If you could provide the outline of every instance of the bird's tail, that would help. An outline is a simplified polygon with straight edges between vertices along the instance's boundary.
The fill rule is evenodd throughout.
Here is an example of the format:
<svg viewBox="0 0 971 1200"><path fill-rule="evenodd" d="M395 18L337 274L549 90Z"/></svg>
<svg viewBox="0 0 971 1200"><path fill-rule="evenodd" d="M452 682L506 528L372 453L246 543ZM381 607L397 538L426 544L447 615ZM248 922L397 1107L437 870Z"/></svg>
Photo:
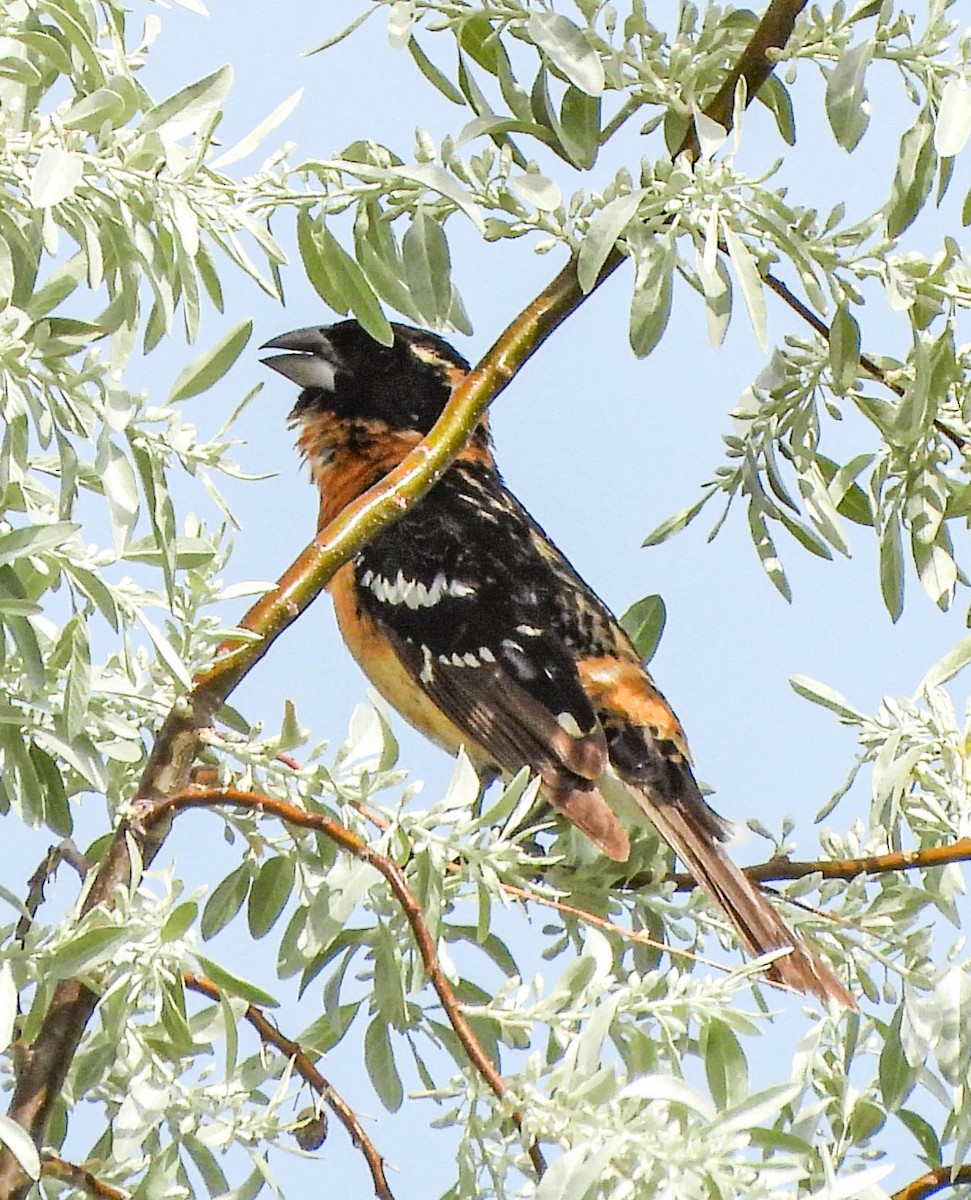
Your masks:
<svg viewBox="0 0 971 1200"><path fill-rule="evenodd" d="M790 930L755 884L746 877L725 852L722 842L712 837L711 820L714 815L701 798L684 797L674 801L659 803L639 788L632 788L638 800L660 832L704 891L725 913L748 951L755 956L786 947L790 948L790 953L775 960L768 969L769 978L796 991L813 994L823 1000L834 999L848 1008L857 1009L855 999L824 962Z"/></svg>

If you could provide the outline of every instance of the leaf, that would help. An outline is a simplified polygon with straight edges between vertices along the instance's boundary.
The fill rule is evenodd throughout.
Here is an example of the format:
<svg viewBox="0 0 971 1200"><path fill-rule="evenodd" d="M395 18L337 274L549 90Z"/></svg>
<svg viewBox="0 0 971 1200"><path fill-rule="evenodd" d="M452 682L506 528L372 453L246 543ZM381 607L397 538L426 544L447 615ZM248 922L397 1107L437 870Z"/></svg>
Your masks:
<svg viewBox="0 0 971 1200"><path fill-rule="evenodd" d="M336 45L348 37L368 19L378 8L374 7L363 12L353 19L350 24L337 33L316 46L310 50L303 52L303 57L308 57L324 51Z"/></svg>
<svg viewBox="0 0 971 1200"><path fill-rule="evenodd" d="M194 950L194 955L206 976L219 987L251 1003L264 1007L279 1007L279 1001L270 994L219 964Z"/></svg>
<svg viewBox="0 0 971 1200"><path fill-rule="evenodd" d="M734 271L740 287L757 341L761 349L768 350L767 331L767 315L762 279L755 259L744 242L726 222L723 226L723 234Z"/></svg>
<svg viewBox="0 0 971 1200"><path fill-rule="evenodd" d="M448 245L441 225L427 214L420 205L402 239L402 256L406 283L412 299L417 305L425 323L433 325L440 324L447 313L451 297L451 268Z"/></svg>
<svg viewBox="0 0 971 1200"><path fill-rule="evenodd" d="M230 66L225 66L180 90L148 111L138 127L138 133L144 134L155 131L174 141L195 133L208 123L216 113L230 90L234 73Z"/></svg>
<svg viewBox="0 0 971 1200"><path fill-rule="evenodd" d="M934 149L943 158L955 156L962 151L971 133L971 87L965 78L952 78L943 88L940 107L934 129Z"/></svg>
<svg viewBox="0 0 971 1200"><path fill-rule="evenodd" d="M941 686L961 671L971 660L971 635L967 635L930 668L921 681L918 688L918 692Z"/></svg>
<svg viewBox="0 0 971 1200"><path fill-rule="evenodd" d="M794 115L791 97L787 88L776 75L772 73L757 90L755 98L763 104L773 114L778 129L784 141L791 146L795 145L796 135Z"/></svg>
<svg viewBox="0 0 971 1200"><path fill-rule="evenodd" d="M828 686L803 675L796 675L789 678L790 685L798 695L832 711L844 719L853 723L859 723L865 719L864 714L854 707L838 692Z"/></svg>
<svg viewBox="0 0 971 1200"><path fill-rule="evenodd" d="M403 1089L394 1059L390 1041L390 1032L386 1021L380 1015L372 1021L366 1032L364 1042L365 1062L368 1073L375 1090L385 1107L391 1112L396 1112L401 1106L403 1099Z"/></svg>
<svg viewBox="0 0 971 1200"><path fill-rule="evenodd" d="M6 1146L27 1176L34 1181L40 1179L41 1167L38 1151L30 1137L21 1125L5 1115L0 1114L0 1143Z"/></svg>
<svg viewBox="0 0 971 1200"><path fill-rule="evenodd" d="M644 358L656 347L666 329L670 315L673 295L673 272L678 258L670 239L657 239L652 241L638 251L634 290L631 303L629 327L629 342L637 358Z"/></svg>
<svg viewBox="0 0 971 1200"><path fill-rule="evenodd" d="M556 133L571 161L580 169L589 170L595 163L600 146L601 100L599 96L592 96L572 85L567 88L562 101Z"/></svg>
<svg viewBox="0 0 971 1200"><path fill-rule="evenodd" d="M297 107L303 95L304 88L299 88L280 104L250 132L206 165L211 170L219 170L244 158L256 150L268 134L284 122Z"/></svg>
<svg viewBox="0 0 971 1200"><path fill-rule="evenodd" d="M843 394L855 384L860 372L860 354L861 338L859 325L844 301L839 306L831 325L828 342L830 363L833 379L834 388L838 394Z"/></svg>
<svg viewBox="0 0 971 1200"><path fill-rule="evenodd" d="M230 370L246 346L252 333L252 319L245 319L226 334L212 347L197 357L185 367L176 380L166 403L170 404L196 396L209 389Z"/></svg>
<svg viewBox="0 0 971 1200"><path fill-rule="evenodd" d="M635 217L644 194L643 190L636 191L615 198L598 211L590 223L579 249L577 267L577 277L582 291L586 294L594 288L603 266L619 238L628 225Z"/></svg>
<svg viewBox="0 0 971 1200"><path fill-rule="evenodd" d="M81 527L77 524L69 522L55 522L45 525L36 525L15 529L0 535L0 567L33 554L41 554L61 546Z"/></svg>
<svg viewBox="0 0 971 1200"><path fill-rule="evenodd" d="M420 71L436 89L452 103L462 107L466 106L466 101L461 92L430 60L419 45L413 35L408 42L408 49Z"/></svg>
<svg viewBox="0 0 971 1200"><path fill-rule="evenodd" d="M246 898L251 885L252 873L251 867L245 863L235 869L216 886L206 903L201 917L200 928L203 939L208 940L221 930L236 916Z"/></svg>
<svg viewBox="0 0 971 1200"><path fill-rule="evenodd" d="M17 1006L18 994L9 962L3 961L0 965L0 1053L6 1051L12 1040L15 1023L18 1012Z"/></svg>
<svg viewBox="0 0 971 1200"><path fill-rule="evenodd" d="M827 115L836 140L847 151L854 150L865 132L869 123L868 99L865 84L865 74L873 55L874 43L871 38L844 50L836 66L830 74L827 83L825 100Z"/></svg>
<svg viewBox="0 0 971 1200"><path fill-rule="evenodd" d="M889 513L880 537L879 566L880 587L885 606L892 620L896 622L902 613L904 596L904 566L902 548L902 538L899 518L896 513Z"/></svg>
<svg viewBox="0 0 971 1200"><path fill-rule="evenodd" d="M450 199L473 223L480 234L485 231L485 222L479 207L452 176L442 167L433 163L421 163L416 165L396 167L393 174L412 180Z"/></svg>
<svg viewBox="0 0 971 1200"><path fill-rule="evenodd" d="M719 1110L726 1110L742 1102L748 1093L748 1077L747 1064L743 1050L734 1032L725 1022L715 1019L703 1025L700 1033L699 1048L704 1061L705 1071L712 1097Z"/></svg>
<svg viewBox="0 0 971 1200"><path fill-rule="evenodd" d="M251 935L257 939L263 937L275 924L288 900L293 886L295 871L292 859L281 856L276 856L263 863L252 884L248 901L248 922Z"/></svg>
<svg viewBox="0 0 971 1200"><path fill-rule="evenodd" d="M556 183L547 177L537 174L509 175L509 185L522 199L531 204L540 211L553 212L561 205L562 201L560 190Z"/></svg>
<svg viewBox="0 0 971 1200"><path fill-rule="evenodd" d="M139 510L139 499L136 475L129 459L111 440L107 435L99 441L96 469L101 480L112 528L115 554L121 555L124 551L131 533L137 521Z"/></svg>
<svg viewBox="0 0 971 1200"><path fill-rule="evenodd" d="M544 12L531 14L527 23L528 36L554 66L578 89L590 96L598 96L603 92L605 85L604 67L598 54L580 29L563 15Z"/></svg>
<svg viewBox="0 0 971 1200"><path fill-rule="evenodd" d="M645 597L631 605L621 618L620 623L633 642L639 656L646 665L654 656L666 623L666 608L661 595L654 594Z"/></svg>
<svg viewBox="0 0 971 1200"><path fill-rule="evenodd" d="M710 489L698 500L660 523L642 542L643 548L661 544L685 528L698 514L715 493L715 489Z"/></svg>
<svg viewBox="0 0 971 1200"><path fill-rule="evenodd" d="M374 339L384 345L390 346L393 341L393 331L372 289L359 265L344 249L327 227L323 226L319 231L320 246L323 260L347 305L362 326Z"/></svg>
<svg viewBox="0 0 971 1200"><path fill-rule="evenodd" d="M83 158L58 146L49 146L41 151L31 177L29 196L32 205L42 210L60 203L73 194L83 177Z"/></svg>
<svg viewBox="0 0 971 1200"><path fill-rule="evenodd" d="M936 162L933 134L934 127L926 109L901 138L897 167L889 200L885 208L888 235L894 238L906 230L917 216L932 187Z"/></svg>
<svg viewBox="0 0 971 1200"><path fill-rule="evenodd" d="M775 543L769 533L764 515L753 501L748 508L748 520L752 539L762 565L775 587L786 600L792 602L791 590L776 549Z"/></svg>

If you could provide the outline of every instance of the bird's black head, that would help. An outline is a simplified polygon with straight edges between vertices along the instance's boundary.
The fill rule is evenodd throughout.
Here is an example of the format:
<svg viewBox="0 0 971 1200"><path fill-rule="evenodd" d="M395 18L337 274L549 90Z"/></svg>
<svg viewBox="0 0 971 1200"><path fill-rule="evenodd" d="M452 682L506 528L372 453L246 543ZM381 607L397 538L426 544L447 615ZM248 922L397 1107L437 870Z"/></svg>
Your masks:
<svg viewBox="0 0 971 1200"><path fill-rule="evenodd" d="M339 419L381 423L391 430L416 430L426 435L441 413L455 385L469 371L469 363L437 334L393 323L394 343L388 347L374 340L354 319L332 325L299 329L270 340L261 348L287 351L261 360L303 389L290 416L301 421L319 414L332 413Z"/></svg>

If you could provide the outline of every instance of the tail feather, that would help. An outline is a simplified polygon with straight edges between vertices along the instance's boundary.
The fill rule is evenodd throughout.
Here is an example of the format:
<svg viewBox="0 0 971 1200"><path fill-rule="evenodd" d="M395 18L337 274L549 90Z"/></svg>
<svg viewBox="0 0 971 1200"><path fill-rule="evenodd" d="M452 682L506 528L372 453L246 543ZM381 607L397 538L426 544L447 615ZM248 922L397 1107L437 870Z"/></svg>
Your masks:
<svg viewBox="0 0 971 1200"><path fill-rule="evenodd" d="M726 853L720 841L713 839L699 813L693 812L696 804L704 805L704 800L685 797L678 801L657 803L640 789L631 788L639 803L703 890L725 913L748 951L755 956L785 947L792 948L790 953L775 960L768 969L768 977L789 988L814 995L823 1000L834 999L848 1008L857 1009L855 999L824 962L790 930L755 884L747 878Z"/></svg>

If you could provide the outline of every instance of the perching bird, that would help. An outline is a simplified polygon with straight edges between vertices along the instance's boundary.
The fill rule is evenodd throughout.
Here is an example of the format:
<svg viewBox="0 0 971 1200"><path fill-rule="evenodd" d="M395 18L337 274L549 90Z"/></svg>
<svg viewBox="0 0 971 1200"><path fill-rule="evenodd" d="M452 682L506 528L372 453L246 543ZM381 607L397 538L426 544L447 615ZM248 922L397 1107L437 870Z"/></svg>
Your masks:
<svg viewBox="0 0 971 1200"><path fill-rule="evenodd" d="M337 572L329 585L343 639L373 685L410 723L453 754L463 745L480 773L513 775L525 765L541 777L543 797L609 857L624 862L630 853L628 835L603 794L602 776L612 770L737 931L748 952L758 955L785 946L792 950L769 966L769 977L791 988L856 1007L850 994L818 956L797 938L724 851L730 828L704 800L693 776L683 729L618 622L502 482L493 457L487 421L484 417L467 447L422 500ZM399 463L430 429L470 365L437 334L395 324L393 346L380 345L353 320L333 325L296 330L267 342L264 348L286 352L262 360L302 389L291 415L320 496L319 528Z"/></svg>

